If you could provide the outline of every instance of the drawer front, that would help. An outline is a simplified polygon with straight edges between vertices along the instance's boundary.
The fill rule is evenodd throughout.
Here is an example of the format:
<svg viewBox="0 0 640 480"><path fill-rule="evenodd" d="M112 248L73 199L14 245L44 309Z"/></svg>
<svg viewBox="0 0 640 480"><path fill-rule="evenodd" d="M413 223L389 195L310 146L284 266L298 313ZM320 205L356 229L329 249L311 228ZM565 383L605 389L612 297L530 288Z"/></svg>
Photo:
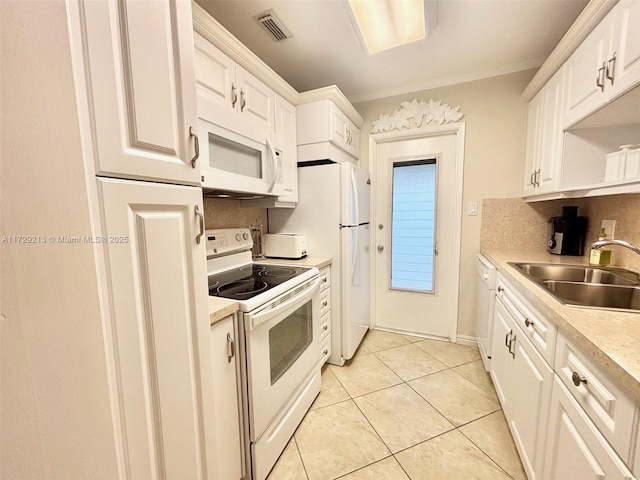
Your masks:
<svg viewBox="0 0 640 480"><path fill-rule="evenodd" d="M331 335L328 335L325 339L321 344L321 356L320 365L324 365L328 359L331 354Z"/></svg>
<svg viewBox="0 0 640 480"><path fill-rule="evenodd" d="M331 310L331 297L330 290L328 289L324 291L321 291L320 296L320 313L321 317L322 317Z"/></svg>
<svg viewBox="0 0 640 480"><path fill-rule="evenodd" d="M508 307L513 314L514 320L533 344L549 365L553 365L555 348L557 333L557 326L552 322L539 313L499 274L498 279L496 294Z"/></svg>
<svg viewBox="0 0 640 480"><path fill-rule="evenodd" d="M321 334L321 341L325 341L323 340L330 334L331 330L331 312L329 311L321 317L321 326L320 330Z"/></svg>
<svg viewBox="0 0 640 480"><path fill-rule="evenodd" d="M638 428L635 412L635 403L600 371L562 335L558 335L556 354L555 370L557 375L599 430L625 462L629 463L632 440L632 432Z"/></svg>
<svg viewBox="0 0 640 480"><path fill-rule="evenodd" d="M327 266L320 269L320 290L323 291L329 288L331 284L330 267L331 266Z"/></svg>

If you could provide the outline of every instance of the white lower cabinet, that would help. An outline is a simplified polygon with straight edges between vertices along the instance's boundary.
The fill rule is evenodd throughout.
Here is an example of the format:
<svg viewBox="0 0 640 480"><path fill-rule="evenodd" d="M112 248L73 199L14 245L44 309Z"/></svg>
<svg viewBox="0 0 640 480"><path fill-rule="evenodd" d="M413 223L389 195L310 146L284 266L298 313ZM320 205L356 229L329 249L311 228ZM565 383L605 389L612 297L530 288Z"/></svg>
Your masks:
<svg viewBox="0 0 640 480"><path fill-rule="evenodd" d="M577 402L558 378L557 376L554 381L549 420L549 433L547 442L545 472L544 478L551 480L584 480L588 479L609 480L620 479L631 480L633 476Z"/></svg>
<svg viewBox="0 0 640 480"><path fill-rule="evenodd" d="M244 443L243 434L244 430L242 417L239 362L237 327L234 316L230 316L211 325L211 342L214 392L213 408L215 419L217 444L216 461L216 474L214 478L220 480L238 480L244 477Z"/></svg>
<svg viewBox="0 0 640 480"><path fill-rule="evenodd" d="M558 331L554 323L542 315L499 272L493 323L491 374L493 382L525 471L529 480L635 479L629 468L638 463L637 434L639 426L638 404L616 385L583 353Z"/></svg>
<svg viewBox="0 0 640 480"><path fill-rule="evenodd" d="M540 478L543 464L547 421L547 411L551 390L552 369L536 350L531 342L517 325L506 301L498 298L494 315L493 346L491 368L492 377L510 429L527 475L530 480Z"/></svg>
<svg viewBox="0 0 640 480"><path fill-rule="evenodd" d="M105 244L108 276L107 302L111 314L106 322L107 350L114 389L116 432L128 479L218 479L213 470L216 446L214 419L211 406L213 397L207 297L203 294L207 287L204 242L198 242L202 224L196 212L202 212L201 189L194 187L105 179L98 179L105 237L94 241Z"/></svg>

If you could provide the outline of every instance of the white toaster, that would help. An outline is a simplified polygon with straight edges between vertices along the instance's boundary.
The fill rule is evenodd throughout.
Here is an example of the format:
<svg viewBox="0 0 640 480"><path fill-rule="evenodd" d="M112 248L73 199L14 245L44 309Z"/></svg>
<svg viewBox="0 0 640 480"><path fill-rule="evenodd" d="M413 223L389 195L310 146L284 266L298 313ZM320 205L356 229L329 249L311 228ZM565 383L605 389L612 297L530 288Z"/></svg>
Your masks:
<svg viewBox="0 0 640 480"><path fill-rule="evenodd" d="M305 234L291 233L282 233L278 234L263 234L264 249L263 252L266 257L271 258L298 259L306 257L307 253L307 242Z"/></svg>

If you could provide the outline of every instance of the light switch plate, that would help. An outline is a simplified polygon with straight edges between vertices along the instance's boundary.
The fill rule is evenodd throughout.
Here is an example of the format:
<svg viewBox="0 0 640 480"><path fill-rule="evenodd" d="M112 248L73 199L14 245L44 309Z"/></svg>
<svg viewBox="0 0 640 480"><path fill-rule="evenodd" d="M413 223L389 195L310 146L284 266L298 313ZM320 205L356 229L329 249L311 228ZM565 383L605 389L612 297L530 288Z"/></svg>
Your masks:
<svg viewBox="0 0 640 480"><path fill-rule="evenodd" d="M606 234L606 238L609 239L615 239L615 229L616 221L614 220L602 220L602 225L601 223L602 228L604 228Z"/></svg>
<svg viewBox="0 0 640 480"><path fill-rule="evenodd" d="M478 206L477 202L469 202L468 205L468 215L471 216L477 216L478 212Z"/></svg>

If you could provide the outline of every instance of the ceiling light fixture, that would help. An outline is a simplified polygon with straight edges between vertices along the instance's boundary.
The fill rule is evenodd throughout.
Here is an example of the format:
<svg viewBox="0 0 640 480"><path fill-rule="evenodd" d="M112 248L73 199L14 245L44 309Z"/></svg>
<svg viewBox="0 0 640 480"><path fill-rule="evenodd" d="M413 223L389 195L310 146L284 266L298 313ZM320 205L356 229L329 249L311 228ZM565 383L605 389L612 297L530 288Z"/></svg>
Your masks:
<svg viewBox="0 0 640 480"><path fill-rule="evenodd" d="M367 51L371 54L409 43L424 39L426 35L424 0L348 0Z"/></svg>

